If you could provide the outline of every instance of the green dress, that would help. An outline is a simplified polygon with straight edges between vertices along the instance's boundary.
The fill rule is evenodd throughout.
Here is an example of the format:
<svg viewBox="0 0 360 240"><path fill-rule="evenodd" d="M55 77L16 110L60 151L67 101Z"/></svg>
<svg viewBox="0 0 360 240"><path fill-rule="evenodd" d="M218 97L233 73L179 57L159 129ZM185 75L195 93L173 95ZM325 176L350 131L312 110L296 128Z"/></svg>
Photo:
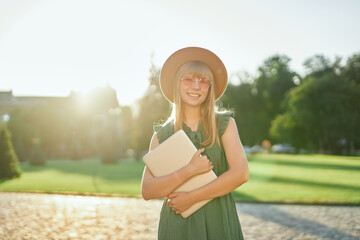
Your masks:
<svg viewBox="0 0 360 240"><path fill-rule="evenodd" d="M223 196L215 198L200 209L187 218L182 218L182 216L176 214L168 205L165 200L161 210L158 232L158 240L236 240L243 239L242 232L236 209L233 195L230 193ZM220 138L221 147L217 144L210 148L206 148L203 154L207 156L214 166L213 170L218 177L229 168L225 153L222 147L222 143ZM164 141L174 133L174 125L172 121L163 126L153 126L160 143ZM200 123L198 129L195 133L184 123L183 129L197 148L202 148L200 143L204 141L204 137L201 125ZM219 138L223 134L229 121L231 113L223 113L217 115L219 122Z"/></svg>

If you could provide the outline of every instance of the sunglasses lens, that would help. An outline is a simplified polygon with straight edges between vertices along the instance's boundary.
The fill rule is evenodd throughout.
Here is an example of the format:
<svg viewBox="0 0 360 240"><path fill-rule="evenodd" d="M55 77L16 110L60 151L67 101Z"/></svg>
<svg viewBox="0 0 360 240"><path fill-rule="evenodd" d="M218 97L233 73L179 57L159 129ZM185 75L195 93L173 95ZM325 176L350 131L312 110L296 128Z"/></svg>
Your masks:
<svg viewBox="0 0 360 240"><path fill-rule="evenodd" d="M203 78L201 78L198 82L199 86L202 88L207 88L209 87L211 83L210 84L210 80L205 77ZM182 81L185 85L189 87L193 86L196 81L195 78L190 77L186 77L182 79Z"/></svg>
<svg viewBox="0 0 360 240"><path fill-rule="evenodd" d="M199 82L200 87L204 88L208 88L210 85L210 81L206 78L202 78Z"/></svg>
<svg viewBox="0 0 360 240"><path fill-rule="evenodd" d="M183 81L186 86L192 86L194 82L193 79L189 78L184 78Z"/></svg>

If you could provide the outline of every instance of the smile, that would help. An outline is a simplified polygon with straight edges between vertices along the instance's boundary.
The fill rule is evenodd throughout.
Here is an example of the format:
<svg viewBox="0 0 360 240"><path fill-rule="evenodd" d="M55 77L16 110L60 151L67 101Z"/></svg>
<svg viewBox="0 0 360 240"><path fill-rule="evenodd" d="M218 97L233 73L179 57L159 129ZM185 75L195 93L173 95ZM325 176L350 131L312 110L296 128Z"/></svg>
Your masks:
<svg viewBox="0 0 360 240"><path fill-rule="evenodd" d="M190 93L186 94L192 97L200 97L200 95L198 94Z"/></svg>

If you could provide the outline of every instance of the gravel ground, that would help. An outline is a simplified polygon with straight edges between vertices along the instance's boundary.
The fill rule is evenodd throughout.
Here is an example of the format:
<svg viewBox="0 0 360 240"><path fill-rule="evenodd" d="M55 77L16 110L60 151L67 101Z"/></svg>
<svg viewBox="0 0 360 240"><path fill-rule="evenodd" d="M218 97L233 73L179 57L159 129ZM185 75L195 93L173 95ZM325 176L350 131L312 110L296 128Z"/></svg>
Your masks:
<svg viewBox="0 0 360 240"><path fill-rule="evenodd" d="M152 240L157 238L158 217L162 202L158 200L146 201L134 198L96 197L73 196L67 195L55 195L24 193L0 193L0 239L34 239L38 240L49 239L117 239L125 240L130 239ZM269 204L250 204L238 203L237 208L245 239L249 240L306 239L360 239L360 207L330 206L285 205Z"/></svg>

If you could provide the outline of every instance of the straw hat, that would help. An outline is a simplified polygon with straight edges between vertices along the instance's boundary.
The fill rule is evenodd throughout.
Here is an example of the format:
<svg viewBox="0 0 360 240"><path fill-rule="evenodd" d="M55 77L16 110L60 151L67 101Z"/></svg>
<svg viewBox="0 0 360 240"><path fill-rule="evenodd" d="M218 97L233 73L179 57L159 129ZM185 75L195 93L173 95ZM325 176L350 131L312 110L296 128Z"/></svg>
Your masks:
<svg viewBox="0 0 360 240"><path fill-rule="evenodd" d="M174 85L176 80L175 78L177 70L184 64L191 61L199 61L205 63L210 69L214 77L215 96L215 100L219 99L225 91L228 79L227 71L221 59L212 52L206 49L197 47L188 47L179 50L173 53L165 62L161 70L160 77L160 87L163 94L170 102L174 103Z"/></svg>

